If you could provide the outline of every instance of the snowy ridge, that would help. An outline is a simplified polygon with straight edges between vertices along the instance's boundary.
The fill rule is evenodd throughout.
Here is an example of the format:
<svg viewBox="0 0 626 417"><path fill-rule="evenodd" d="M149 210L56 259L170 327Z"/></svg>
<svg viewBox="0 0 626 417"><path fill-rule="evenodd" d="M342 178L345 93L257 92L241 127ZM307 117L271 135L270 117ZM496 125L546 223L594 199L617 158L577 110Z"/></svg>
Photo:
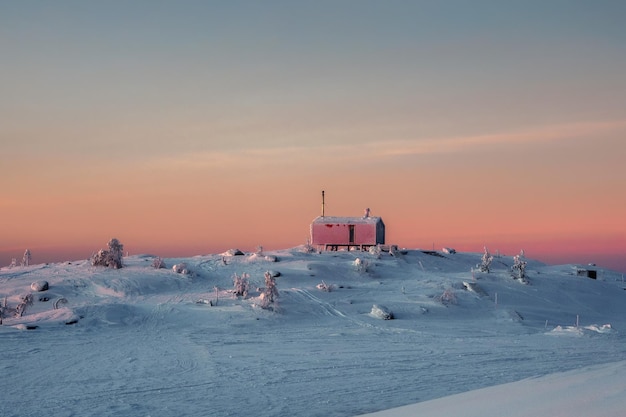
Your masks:
<svg viewBox="0 0 626 417"><path fill-rule="evenodd" d="M87 261L0 269L0 305L6 305L0 333L0 369L18 378L4 388L0 410L1 416L56 415L250 415L353 416L421 402L425 408L433 401L456 403L443 397L456 394L479 399L485 390L511 390L501 398L524 398L527 403L541 393L523 387L529 377L533 382L571 375L584 383L586 377L601 389L597 372L611 372L597 365L625 367L626 292L619 273L598 269L598 280L577 276L575 265L550 266L527 259L527 285L511 277L512 256L495 257L490 273L477 272L482 254L411 250L377 256L362 252L307 253L301 247L263 254L207 255L164 260L168 269L153 269L151 255L124 257L124 268L117 270L91 266ZM275 274L279 296L273 309L261 308L260 292L266 270ZM250 290L247 298L233 295L233 275L249 274ZM382 320L371 314L373 305L386 306L393 314L393 320ZM20 317L13 311L27 293L34 297ZM610 416L613 408L595 403L596 416ZM48 281L48 291L32 292L32 282ZM623 371L606 380L624 387ZM588 390L589 402L601 401L603 396ZM183 263L189 273L175 273L171 267ZM32 401L23 401L24 392L37 394ZM393 409L384 414L401 416L404 411ZM611 397L626 410L626 400L619 402L620 397ZM586 392L577 391L577 397L585 398ZM411 415L429 415L424 410Z"/></svg>

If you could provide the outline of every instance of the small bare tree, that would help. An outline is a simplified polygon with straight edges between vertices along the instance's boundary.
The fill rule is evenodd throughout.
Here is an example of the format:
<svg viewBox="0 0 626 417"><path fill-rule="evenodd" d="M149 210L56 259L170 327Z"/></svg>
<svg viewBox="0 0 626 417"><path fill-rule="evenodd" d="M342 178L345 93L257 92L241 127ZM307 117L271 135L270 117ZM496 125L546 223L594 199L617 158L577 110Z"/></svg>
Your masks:
<svg viewBox="0 0 626 417"><path fill-rule="evenodd" d="M28 294L21 297L21 299L20 304L18 304L15 310L16 312L16 316L21 318L27 306L29 306L33 304L33 298L32 294Z"/></svg>

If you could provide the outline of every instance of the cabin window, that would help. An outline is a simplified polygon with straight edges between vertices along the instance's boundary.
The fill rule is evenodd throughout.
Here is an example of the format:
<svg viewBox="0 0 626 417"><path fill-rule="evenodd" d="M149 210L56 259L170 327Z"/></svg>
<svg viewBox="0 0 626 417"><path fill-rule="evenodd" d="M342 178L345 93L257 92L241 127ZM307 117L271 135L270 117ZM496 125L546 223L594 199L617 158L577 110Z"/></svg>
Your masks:
<svg viewBox="0 0 626 417"><path fill-rule="evenodd" d="M349 243L352 244L354 243L355 239L355 226L353 225L349 225Z"/></svg>

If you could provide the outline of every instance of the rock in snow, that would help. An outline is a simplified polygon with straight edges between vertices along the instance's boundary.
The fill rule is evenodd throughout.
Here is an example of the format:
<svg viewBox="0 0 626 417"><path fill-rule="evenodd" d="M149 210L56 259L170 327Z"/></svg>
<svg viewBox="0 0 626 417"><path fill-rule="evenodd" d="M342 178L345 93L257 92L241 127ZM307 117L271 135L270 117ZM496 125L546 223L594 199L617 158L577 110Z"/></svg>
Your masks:
<svg viewBox="0 0 626 417"><path fill-rule="evenodd" d="M394 318L393 313L386 307L382 305L380 305L374 304L370 313L372 316L385 320L390 320Z"/></svg>
<svg viewBox="0 0 626 417"><path fill-rule="evenodd" d="M41 281L37 281L32 283L31 286L31 290L39 292L46 291L49 289L49 285L48 281L42 280Z"/></svg>

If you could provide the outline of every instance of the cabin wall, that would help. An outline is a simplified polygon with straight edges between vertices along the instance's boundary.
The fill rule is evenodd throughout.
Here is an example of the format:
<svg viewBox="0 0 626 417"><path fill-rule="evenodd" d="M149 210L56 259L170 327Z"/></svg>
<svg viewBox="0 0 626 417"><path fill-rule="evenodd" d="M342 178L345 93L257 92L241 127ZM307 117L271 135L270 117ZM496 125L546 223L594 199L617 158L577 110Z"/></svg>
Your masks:
<svg viewBox="0 0 626 417"><path fill-rule="evenodd" d="M311 240L313 245L320 245L331 244L346 245L350 244L359 245L374 245L378 243L384 243L384 226L379 223L364 224L334 223L313 223L311 226ZM353 241L350 240L350 228L353 228L354 232Z"/></svg>
<svg viewBox="0 0 626 417"><path fill-rule="evenodd" d="M354 243L360 245L364 244L369 245L376 245L376 229L375 224L356 224L355 227L355 239Z"/></svg>

